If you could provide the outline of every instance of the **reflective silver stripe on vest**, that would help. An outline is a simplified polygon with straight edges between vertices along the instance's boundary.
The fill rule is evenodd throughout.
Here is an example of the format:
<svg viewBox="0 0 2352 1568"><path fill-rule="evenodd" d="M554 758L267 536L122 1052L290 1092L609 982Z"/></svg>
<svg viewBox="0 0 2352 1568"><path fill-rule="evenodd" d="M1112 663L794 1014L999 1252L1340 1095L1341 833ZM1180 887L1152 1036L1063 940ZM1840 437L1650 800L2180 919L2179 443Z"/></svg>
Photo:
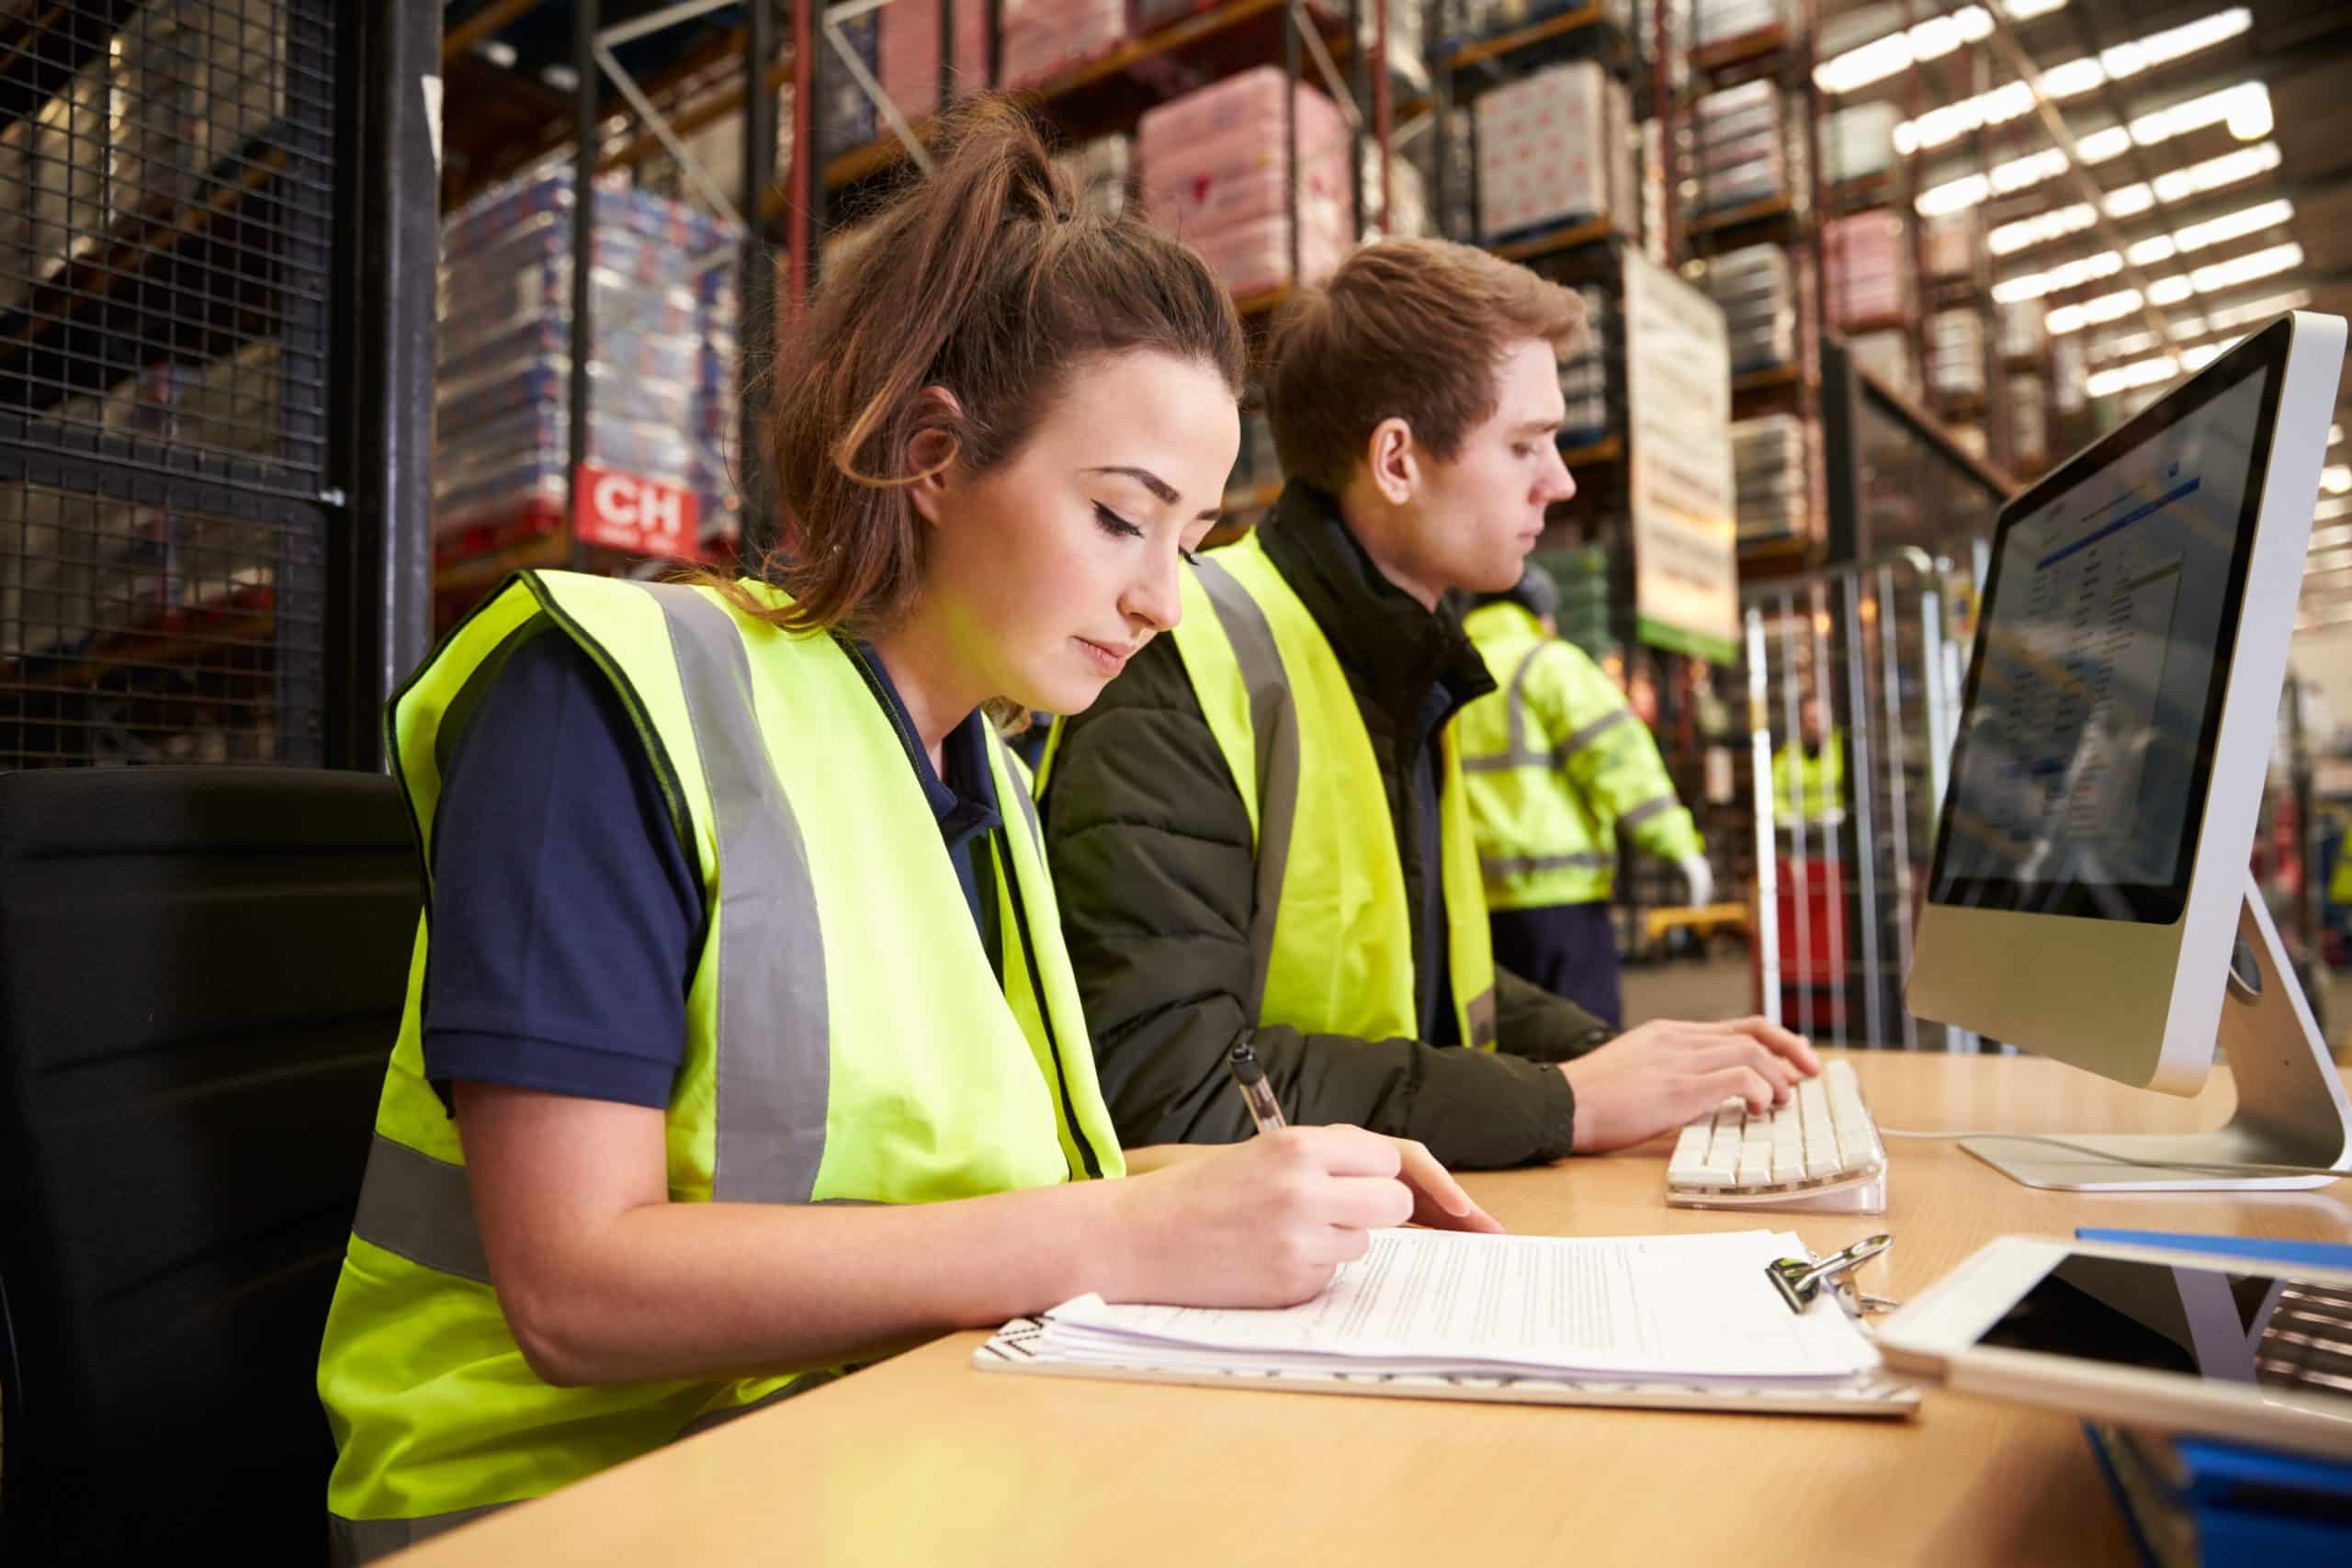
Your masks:
<svg viewBox="0 0 2352 1568"><path fill-rule="evenodd" d="M824 952L817 900L806 850L760 730L747 651L729 613L684 584L647 584L664 613L711 804L719 872L718 1024L714 1063L717 1121L712 1197L722 1201L797 1202L811 1198L824 1154L830 1081L830 1029Z"/></svg>
<svg viewBox="0 0 2352 1568"><path fill-rule="evenodd" d="M351 1568L383 1558L410 1545L446 1532L514 1504L500 1503L451 1511L444 1514L402 1519L348 1519L329 1513L329 1561L334 1568Z"/></svg>
<svg viewBox="0 0 2352 1568"><path fill-rule="evenodd" d="M1465 773L1499 773L1524 767L1558 768L1599 739L1605 732L1633 717L1630 708L1621 705L1577 729L1549 751L1537 750L1527 742L1528 727L1524 682L1536 657L1554 645L1544 641L1528 651L1516 667L1506 692L1507 716L1507 750L1500 755L1464 759L1461 765Z"/></svg>
<svg viewBox="0 0 2352 1568"><path fill-rule="evenodd" d="M1575 852L1540 856L1480 857L1481 872L1489 878L1532 874L1559 869L1597 869L1613 866L1615 856L1598 852Z"/></svg>
<svg viewBox="0 0 2352 1568"><path fill-rule="evenodd" d="M1679 805L1678 799L1670 795L1654 797L1630 809L1616 819L1617 825L1623 828L1633 828Z"/></svg>
<svg viewBox="0 0 2352 1568"><path fill-rule="evenodd" d="M1482 1048L1496 1039L1498 1032L1497 1018L1497 999L1495 988L1490 987L1468 1003L1464 1011L1471 1032L1467 1043L1474 1048Z"/></svg>
<svg viewBox="0 0 2352 1568"><path fill-rule="evenodd" d="M718 1020L714 1065L717 1120L713 1197L723 1201L808 1201L824 1153L831 1043L822 943L813 885L801 837L768 758L752 698L748 656L728 613L684 585L639 584L662 608L710 796L720 865ZM492 1282L464 1170L379 1135L372 1145L353 1228L357 1236L420 1265L486 1284Z"/></svg>
<svg viewBox="0 0 2352 1568"><path fill-rule="evenodd" d="M1243 999L1248 1020L1260 1018L1274 951L1275 927L1297 801L1300 758L1299 727L1286 673L1265 612L1220 563L1204 558L1193 569L1232 647L1248 693L1254 737L1258 820L1251 938L1254 964L1251 995Z"/></svg>
<svg viewBox="0 0 2352 1568"><path fill-rule="evenodd" d="M488 1285L491 1279L464 1168L426 1155L378 1134L372 1140L353 1225L354 1234L369 1243L422 1266Z"/></svg>

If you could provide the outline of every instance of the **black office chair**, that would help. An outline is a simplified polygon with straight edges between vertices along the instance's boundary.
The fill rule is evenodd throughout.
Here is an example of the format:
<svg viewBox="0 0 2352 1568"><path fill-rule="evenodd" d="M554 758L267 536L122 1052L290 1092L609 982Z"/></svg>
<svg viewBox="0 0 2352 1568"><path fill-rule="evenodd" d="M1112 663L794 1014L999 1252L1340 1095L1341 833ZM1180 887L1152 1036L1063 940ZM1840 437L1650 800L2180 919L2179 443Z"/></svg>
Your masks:
<svg viewBox="0 0 2352 1568"><path fill-rule="evenodd" d="M411 828L395 786L380 776L284 768L66 769L0 774L0 1558L13 1563L145 1561L166 1547L228 1546L246 1562L322 1562L330 1438L313 1383L321 1332L354 1209L383 1070L397 1026L420 897Z"/></svg>

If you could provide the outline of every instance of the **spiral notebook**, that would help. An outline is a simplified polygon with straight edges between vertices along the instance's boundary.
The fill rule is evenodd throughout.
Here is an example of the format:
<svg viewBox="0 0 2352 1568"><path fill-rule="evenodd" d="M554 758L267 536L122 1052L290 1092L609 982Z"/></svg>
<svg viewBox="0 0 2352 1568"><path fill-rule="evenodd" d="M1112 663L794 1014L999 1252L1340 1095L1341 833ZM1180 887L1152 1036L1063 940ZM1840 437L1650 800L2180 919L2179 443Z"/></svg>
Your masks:
<svg viewBox="0 0 2352 1568"><path fill-rule="evenodd" d="M1566 1404L1899 1416L1917 1411L1917 1393L1883 1376L1870 1336L1828 1296L1793 1314L1767 1280L1766 1264L1805 1250L1793 1235L1763 1231L1635 1238L1558 1238L1400 1230L1375 1232L1365 1258L1343 1266L1323 1293L1300 1306L1272 1310L1226 1310L1111 1304L1090 1295L1007 1325L975 1351L976 1369L994 1371L1305 1392Z"/></svg>

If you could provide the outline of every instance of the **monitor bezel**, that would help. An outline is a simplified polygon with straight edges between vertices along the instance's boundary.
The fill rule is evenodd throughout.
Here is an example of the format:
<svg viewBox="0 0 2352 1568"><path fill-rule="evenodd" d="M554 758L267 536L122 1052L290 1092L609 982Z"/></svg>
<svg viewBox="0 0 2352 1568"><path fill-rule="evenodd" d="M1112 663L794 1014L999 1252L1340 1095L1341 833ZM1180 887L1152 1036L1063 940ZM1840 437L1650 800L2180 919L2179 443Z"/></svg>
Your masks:
<svg viewBox="0 0 2352 1568"><path fill-rule="evenodd" d="M2258 522L2264 504L2293 329L2292 317L2284 315L2217 358L2201 372L2007 502L1998 513L1974 634L1927 891L1928 903L2000 912L2084 918L2159 926L2179 922L2186 911L2201 840L2223 708L2231 682ZM2253 376L2267 374L2258 409L2203 713L2190 778L2183 837L2170 883L2020 883L2013 878L1947 876L1954 802L1965 772L1970 728L1996 610L2007 547L2013 526L2087 481L2129 451L2147 443Z"/></svg>

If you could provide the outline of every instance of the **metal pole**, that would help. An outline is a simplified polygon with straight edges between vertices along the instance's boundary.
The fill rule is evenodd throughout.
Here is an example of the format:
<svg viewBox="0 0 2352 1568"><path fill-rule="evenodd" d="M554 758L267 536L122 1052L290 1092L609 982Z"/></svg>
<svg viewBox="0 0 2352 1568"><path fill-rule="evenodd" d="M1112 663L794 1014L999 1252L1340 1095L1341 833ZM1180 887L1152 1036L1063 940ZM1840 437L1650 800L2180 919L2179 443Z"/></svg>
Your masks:
<svg viewBox="0 0 2352 1568"><path fill-rule="evenodd" d="M347 345L348 443L337 469L347 478L346 511L328 529L330 613L340 621L322 639L325 710L322 757L333 767L365 770L381 767L382 706L427 650L431 615L430 520L438 180L429 96L439 90L440 36L437 12L422 6L369 7L352 26L354 71L345 74L337 134L357 147L356 178L336 181L334 222L350 224L351 243L336 245L338 290L352 307L326 324L331 341Z"/></svg>
<svg viewBox="0 0 2352 1568"><path fill-rule="evenodd" d="M1751 795L1754 800L1758 895L1755 937L1758 957L1759 1012L1778 1022L1781 1021L1781 961L1779 953L1775 802L1771 784L1771 749L1767 673L1767 648L1761 610L1751 605L1745 614L1752 780Z"/></svg>
<svg viewBox="0 0 2352 1568"><path fill-rule="evenodd" d="M1351 51L1348 86L1354 106L1367 101L1369 84L1366 69L1371 53L1364 41L1363 11L1366 5L1385 17L1386 0L1348 0L1347 17ZM1364 138L1360 125L1351 125L1349 142L1350 209L1352 215L1353 238L1360 243L1365 235L1368 220L1363 181Z"/></svg>
<svg viewBox="0 0 2352 1568"><path fill-rule="evenodd" d="M591 310L594 222L594 166L600 130L597 108L599 73L595 57L599 16L599 0L573 0L572 68L575 73L573 189L571 297L569 416L569 491L566 521L569 563L575 571L586 568L586 549L577 529L582 500L581 474L588 460L591 384L589 370L594 344Z"/></svg>
<svg viewBox="0 0 2352 1568"><path fill-rule="evenodd" d="M1870 671L1860 613L1862 574L1854 570L1842 579L1837 590L1842 602L1842 632L1848 705L1854 717L1850 737L1854 765L1849 785L1854 830L1854 860L1857 874L1856 905L1860 941L1864 1043L1875 1047L1886 1043L1883 1020L1881 911L1877 883L1878 840L1874 828L1876 792L1871 729L1873 716L1868 691Z"/></svg>
<svg viewBox="0 0 2352 1568"><path fill-rule="evenodd" d="M1450 167L1453 159L1453 102L1452 65L1445 35L1446 0L1429 0L1424 9L1424 39L1431 53L1429 61L1431 81L1431 175L1429 186L1432 222L1439 236L1464 241L1472 236L1453 234L1446 224L1452 199Z"/></svg>
<svg viewBox="0 0 2352 1568"><path fill-rule="evenodd" d="M1288 253L1290 283L1295 288L1303 283L1300 222L1300 176L1296 96L1301 75L1298 23L1287 7L1282 23L1284 91L1283 103L1283 129L1286 161L1286 209L1288 216Z"/></svg>
<svg viewBox="0 0 2352 1568"><path fill-rule="evenodd" d="M813 105L814 33L811 12L820 0L793 0L793 38L794 133L792 146L792 175L786 210L786 298L783 306L787 320L797 320L807 300L811 275L809 251L814 227L814 210L823 190L821 169L818 166Z"/></svg>
<svg viewBox="0 0 2352 1568"><path fill-rule="evenodd" d="M1375 6L1374 32L1371 53L1374 130L1378 156L1379 176L1377 213L1380 230L1385 234L1393 232L1391 162L1393 128L1387 55L1388 48L1389 0L1374 0Z"/></svg>
<svg viewBox="0 0 2352 1568"><path fill-rule="evenodd" d="M739 555L747 567L758 561L776 541L773 478L766 470L760 435L764 422L766 374L773 361L776 310L776 259L767 242L768 227L761 216L776 178L777 103L766 79L779 48L777 19L772 0L756 0L747 8L742 202L749 227L742 239L739 286L737 456L735 479L741 508Z"/></svg>

